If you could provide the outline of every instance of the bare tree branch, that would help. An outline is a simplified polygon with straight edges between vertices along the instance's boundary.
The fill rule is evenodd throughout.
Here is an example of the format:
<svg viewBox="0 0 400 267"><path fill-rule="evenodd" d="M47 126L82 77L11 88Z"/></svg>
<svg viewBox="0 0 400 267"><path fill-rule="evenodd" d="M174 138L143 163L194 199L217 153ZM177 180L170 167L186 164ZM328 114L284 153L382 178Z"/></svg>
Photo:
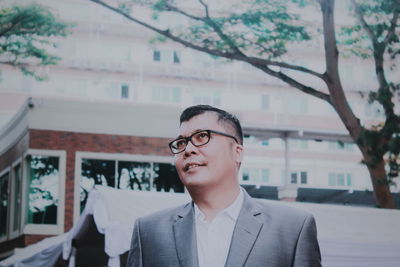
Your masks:
<svg viewBox="0 0 400 267"><path fill-rule="evenodd" d="M324 93L313 88L305 85L297 81L286 74L283 73L279 71L274 71L267 66L267 65L261 63L257 63L256 61L252 63L248 62L252 65L268 74L277 78L281 80L289 85L294 87L305 93L313 96L323 100L332 105L332 103L329 94Z"/></svg>
<svg viewBox="0 0 400 267"><path fill-rule="evenodd" d="M211 17L209 15L208 5L202 0L199 0L199 2L203 5L205 10L206 16L207 18Z"/></svg>
<svg viewBox="0 0 400 267"><path fill-rule="evenodd" d="M235 59L248 62L248 63L252 63L253 62L258 64L262 64L268 66L276 66L287 69L298 71L305 73L310 74L323 80L325 79L325 78L324 74L322 74L302 66L300 66L283 62L279 62L262 59L254 57L250 57L246 56L246 60L241 58L240 56L235 56L234 59Z"/></svg>
<svg viewBox="0 0 400 267"><path fill-rule="evenodd" d="M232 54L230 53L222 52L216 49L212 49L189 42L177 36L172 34L169 30L163 30L133 17L119 9L108 4L100 0L89 0L115 12L123 16L129 20L134 22L161 35L166 37L187 47L203 52L208 53L215 56L229 58Z"/></svg>
<svg viewBox="0 0 400 267"><path fill-rule="evenodd" d="M201 4L205 7L206 17L200 17L192 15L175 6L168 5L168 10L173 11L185 16L194 20L201 21L212 27L219 37L228 44L231 49L236 53L245 55L240 50L234 43L230 37L226 35L213 19L209 17L208 7L203 1L199 0Z"/></svg>
<svg viewBox="0 0 400 267"><path fill-rule="evenodd" d="M169 30L163 30L159 28L153 26L147 23L137 19L124 12L119 9L109 5L101 0L89 0L95 3L99 4L121 15L128 19L164 36L187 47L219 57L230 59L234 59L250 63L250 64L255 63L262 65L268 66L269 65L273 66L277 66L288 69L299 71L313 75L323 80L324 75L316 72L304 67L289 64L281 62L277 62L259 58L249 57L243 54L230 53L221 51L216 49L212 49L189 42L177 36L172 34Z"/></svg>
<svg viewBox="0 0 400 267"><path fill-rule="evenodd" d="M278 66L284 68L308 73L322 79L323 75L303 67L284 63L271 61L247 56L241 53L231 53L223 52L194 44L174 35L168 30L162 30L149 24L135 18L117 8L113 7L102 1L98 0L90 0L124 16L128 19L141 25L166 37L187 47L203 52L216 56L237 60L249 63L257 68L258 68L270 75L282 80L288 84L306 93L314 96L326 101L331 104L330 96L327 94L305 85L295 80L282 72L276 72L267 67L269 65Z"/></svg>

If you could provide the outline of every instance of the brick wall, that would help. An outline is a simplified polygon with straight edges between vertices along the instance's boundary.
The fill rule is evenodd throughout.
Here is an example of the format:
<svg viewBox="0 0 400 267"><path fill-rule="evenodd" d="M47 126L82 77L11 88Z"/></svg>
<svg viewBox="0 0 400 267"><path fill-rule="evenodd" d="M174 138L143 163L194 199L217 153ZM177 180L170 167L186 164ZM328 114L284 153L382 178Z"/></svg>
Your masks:
<svg viewBox="0 0 400 267"><path fill-rule="evenodd" d="M158 138L130 136L99 134L43 130L29 129L29 148L35 149L58 150L63 150L67 152L66 165L65 212L65 219L64 230L67 231L72 227L73 223L74 184L75 162L75 155L76 151L94 152L117 153L151 155L167 156L171 155L168 146L169 139L165 138Z"/></svg>

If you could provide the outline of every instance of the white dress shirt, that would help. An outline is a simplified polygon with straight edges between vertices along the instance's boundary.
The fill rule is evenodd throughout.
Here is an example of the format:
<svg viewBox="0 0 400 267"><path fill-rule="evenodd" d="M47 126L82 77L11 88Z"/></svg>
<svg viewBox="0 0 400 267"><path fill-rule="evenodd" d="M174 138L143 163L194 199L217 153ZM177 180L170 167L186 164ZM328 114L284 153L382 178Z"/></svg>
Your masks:
<svg viewBox="0 0 400 267"><path fill-rule="evenodd" d="M214 219L210 221L206 221L203 213L196 204L194 204L195 212L195 221L196 231L197 247L199 267L224 267L228 254L235 224L242 206L244 197L241 189L235 201L228 207L217 214Z"/></svg>

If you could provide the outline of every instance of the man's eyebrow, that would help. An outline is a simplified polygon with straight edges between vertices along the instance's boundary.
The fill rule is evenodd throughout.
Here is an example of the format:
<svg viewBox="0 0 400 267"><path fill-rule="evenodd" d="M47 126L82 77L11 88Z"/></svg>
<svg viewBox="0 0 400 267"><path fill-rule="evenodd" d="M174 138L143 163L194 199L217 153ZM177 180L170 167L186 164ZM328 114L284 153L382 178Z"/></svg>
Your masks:
<svg viewBox="0 0 400 267"><path fill-rule="evenodd" d="M189 136L193 134L194 133L202 131L205 131L205 129L197 129L193 131L192 131ZM176 139L185 138L188 136L179 135Z"/></svg>

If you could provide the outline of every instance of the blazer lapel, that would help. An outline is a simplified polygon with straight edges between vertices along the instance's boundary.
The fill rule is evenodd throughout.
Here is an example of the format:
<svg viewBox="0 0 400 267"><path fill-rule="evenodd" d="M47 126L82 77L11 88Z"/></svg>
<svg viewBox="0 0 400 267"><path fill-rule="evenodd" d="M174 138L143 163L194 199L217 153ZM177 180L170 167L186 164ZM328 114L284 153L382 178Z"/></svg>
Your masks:
<svg viewBox="0 0 400 267"><path fill-rule="evenodd" d="M261 214L258 210L254 200L244 191L244 201L235 226L229 251L225 266L229 267L238 266L242 267L245 263L249 254L251 251L261 229L263 225L256 217Z"/></svg>
<svg viewBox="0 0 400 267"><path fill-rule="evenodd" d="M197 244L195 230L195 223L194 218L193 203L188 203L177 216L173 226L173 228L177 253L180 264L180 266L185 267L198 267Z"/></svg>

